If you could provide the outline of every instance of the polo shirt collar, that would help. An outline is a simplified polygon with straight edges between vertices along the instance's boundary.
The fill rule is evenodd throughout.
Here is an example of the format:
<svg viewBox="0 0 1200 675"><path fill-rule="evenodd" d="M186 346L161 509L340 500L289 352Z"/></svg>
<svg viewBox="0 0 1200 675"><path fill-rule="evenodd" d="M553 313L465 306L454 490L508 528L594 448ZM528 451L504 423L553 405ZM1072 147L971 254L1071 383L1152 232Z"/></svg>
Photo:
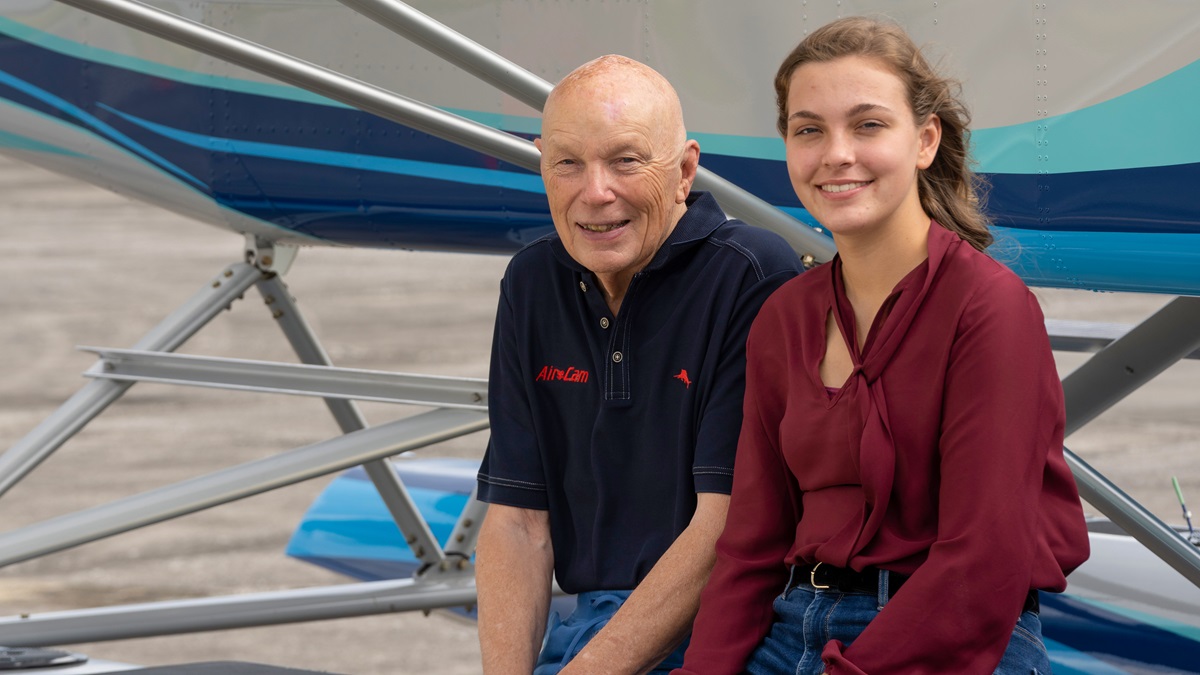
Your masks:
<svg viewBox="0 0 1200 675"><path fill-rule="evenodd" d="M688 208L669 236L644 269L649 270L659 269L693 245L703 241L716 229L726 221L727 217L710 193L703 191L692 191L686 201ZM589 271L569 255L557 234L553 234L551 243L553 252L558 261L567 267L581 273Z"/></svg>

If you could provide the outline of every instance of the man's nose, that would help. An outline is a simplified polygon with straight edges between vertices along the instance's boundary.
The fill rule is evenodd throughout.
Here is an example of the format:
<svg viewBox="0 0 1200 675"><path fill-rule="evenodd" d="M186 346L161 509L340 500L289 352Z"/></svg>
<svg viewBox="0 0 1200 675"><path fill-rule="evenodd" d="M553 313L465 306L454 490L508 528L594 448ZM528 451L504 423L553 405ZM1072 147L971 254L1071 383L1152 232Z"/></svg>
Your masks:
<svg viewBox="0 0 1200 675"><path fill-rule="evenodd" d="M585 170L585 183L583 193L584 200L590 204L603 204L613 201L615 197L612 190L612 174L604 165L592 164Z"/></svg>

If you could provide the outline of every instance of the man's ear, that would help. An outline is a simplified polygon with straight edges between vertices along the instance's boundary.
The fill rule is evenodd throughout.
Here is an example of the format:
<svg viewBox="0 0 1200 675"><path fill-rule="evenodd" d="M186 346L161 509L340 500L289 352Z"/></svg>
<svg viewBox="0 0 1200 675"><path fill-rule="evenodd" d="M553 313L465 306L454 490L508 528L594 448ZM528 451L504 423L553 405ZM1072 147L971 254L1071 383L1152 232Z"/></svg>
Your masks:
<svg viewBox="0 0 1200 675"><path fill-rule="evenodd" d="M533 139L533 143L540 153L542 150L542 139L539 137Z"/></svg>
<svg viewBox="0 0 1200 675"><path fill-rule="evenodd" d="M681 176L679 187L676 196L677 203L685 203L695 179L698 170L700 151L698 142L692 138L686 141L680 162Z"/></svg>

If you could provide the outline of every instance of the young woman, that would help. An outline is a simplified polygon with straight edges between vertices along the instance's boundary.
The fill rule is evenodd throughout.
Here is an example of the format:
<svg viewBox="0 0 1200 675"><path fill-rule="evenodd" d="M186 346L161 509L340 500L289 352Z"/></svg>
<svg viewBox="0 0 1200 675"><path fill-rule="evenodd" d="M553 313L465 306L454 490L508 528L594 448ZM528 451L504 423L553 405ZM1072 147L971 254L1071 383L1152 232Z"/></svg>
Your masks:
<svg viewBox="0 0 1200 675"><path fill-rule="evenodd" d="M791 183L805 207L834 236L839 255L785 285L765 303L749 335L746 398L730 510L682 672L691 673L1025 673L1050 671L1038 620L1038 590L1062 591L1066 574L1087 558L1088 542L1080 501L1062 452L1064 416L1062 393L1037 301L1014 274L982 252L992 242L968 165L967 114L951 82L936 74L901 28L859 17L829 23L805 39L784 61L774 82Z"/></svg>

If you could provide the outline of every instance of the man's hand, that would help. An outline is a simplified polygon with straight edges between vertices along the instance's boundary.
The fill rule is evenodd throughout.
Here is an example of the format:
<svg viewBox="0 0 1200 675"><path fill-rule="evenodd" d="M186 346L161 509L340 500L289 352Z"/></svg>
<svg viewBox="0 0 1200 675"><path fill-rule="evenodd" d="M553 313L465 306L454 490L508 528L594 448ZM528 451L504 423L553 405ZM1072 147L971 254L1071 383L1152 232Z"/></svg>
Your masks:
<svg viewBox="0 0 1200 675"><path fill-rule="evenodd" d="M700 492L695 513L689 524L610 621L562 671L560 675L577 675L585 673L630 674L649 672L676 648L689 634L699 606L699 598L715 561L715 543L724 527L729 501L728 495Z"/></svg>
<svg viewBox="0 0 1200 675"><path fill-rule="evenodd" d="M480 530L476 554L476 580L478 595L478 625L484 672L488 675L530 675L541 646L549 609L553 563L548 512L491 504Z"/></svg>

